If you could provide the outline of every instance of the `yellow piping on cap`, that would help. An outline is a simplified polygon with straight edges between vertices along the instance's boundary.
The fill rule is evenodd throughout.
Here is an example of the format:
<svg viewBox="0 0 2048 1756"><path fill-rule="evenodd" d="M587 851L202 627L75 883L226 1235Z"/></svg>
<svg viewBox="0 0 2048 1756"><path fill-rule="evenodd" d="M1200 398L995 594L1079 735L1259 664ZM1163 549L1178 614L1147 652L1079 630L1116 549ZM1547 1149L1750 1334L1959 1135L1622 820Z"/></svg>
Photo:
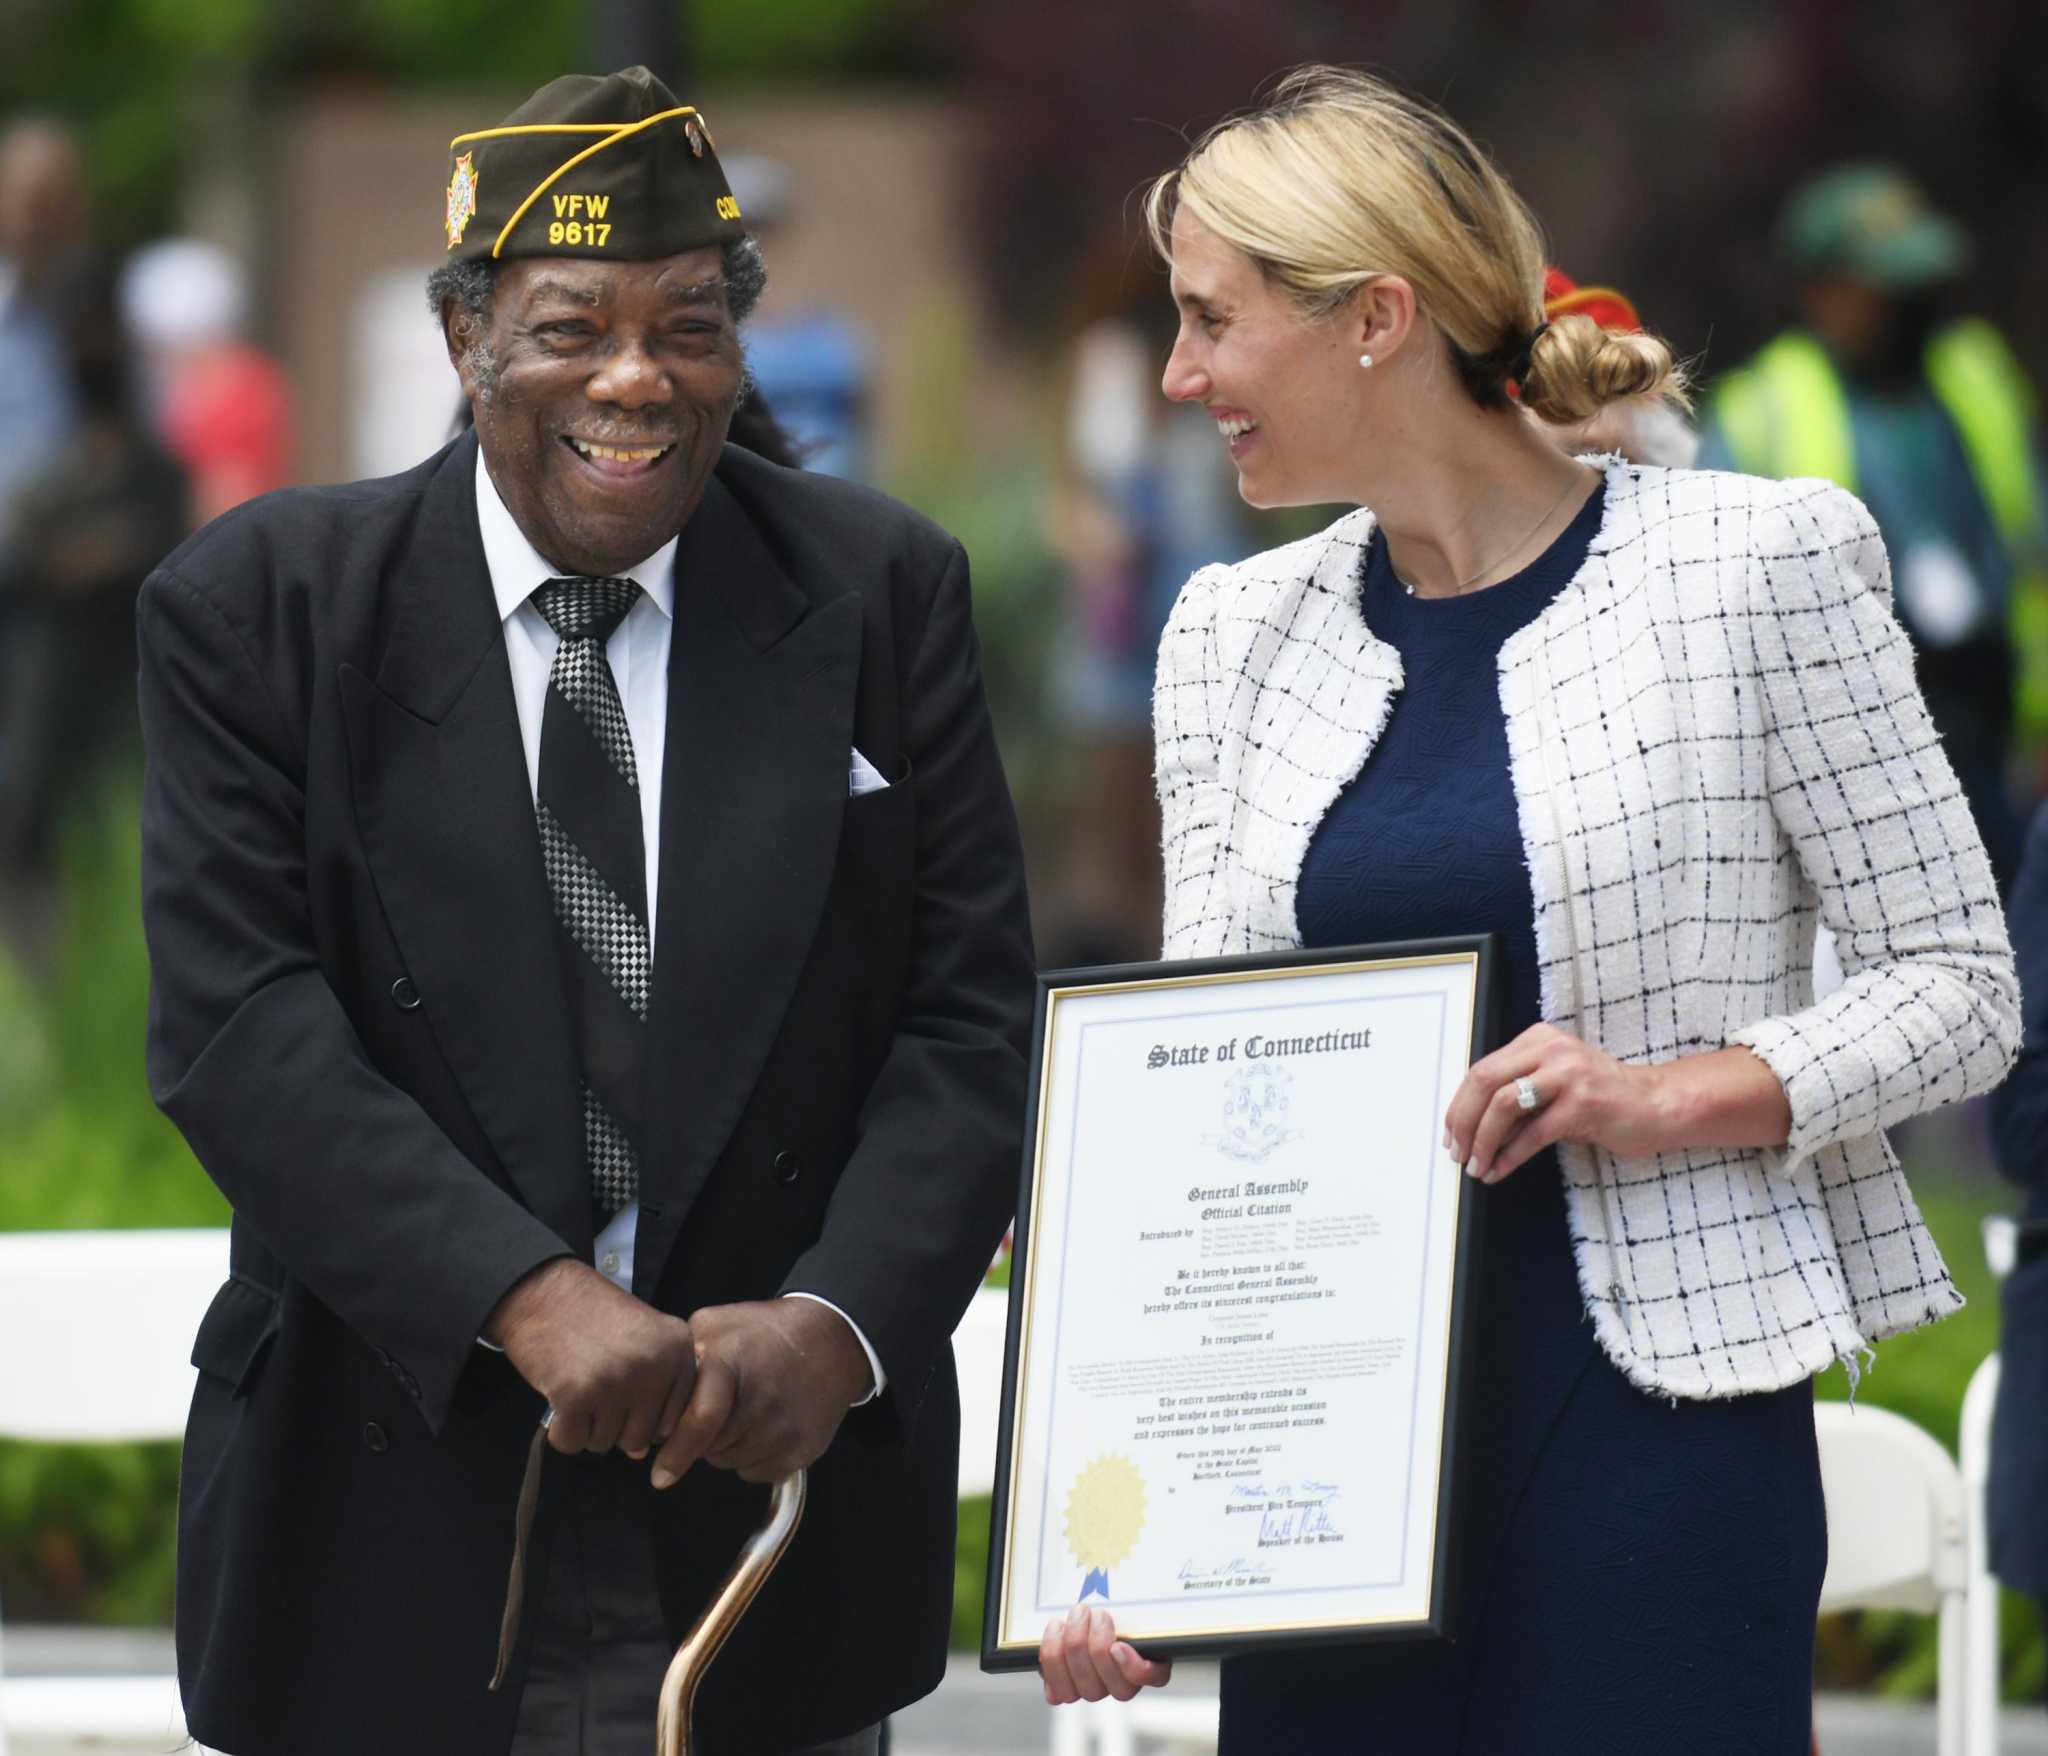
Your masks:
<svg viewBox="0 0 2048 1756"><path fill-rule="evenodd" d="M464 142L492 138L541 133L575 133L592 132L605 133L647 125L643 122L638 124L615 123L553 124L509 125L461 134L450 140L449 151ZM657 121L673 115L694 113L694 106L682 106L645 121Z"/></svg>
<svg viewBox="0 0 2048 1756"><path fill-rule="evenodd" d="M1640 317L1634 304L1626 295L1613 288L1601 286L1582 286L1545 303L1546 316L1553 319L1564 315L1579 313L1587 306L1604 300L1620 305L1636 323L1638 330L1642 327Z"/></svg>
<svg viewBox="0 0 2048 1756"><path fill-rule="evenodd" d="M494 242L491 255L494 260L498 258L504 242L525 214L552 184L577 165L622 140L658 123L695 112L692 106L679 106L633 124L621 126L614 132L566 160L538 184L515 210ZM576 125L581 132L592 125Z"/></svg>

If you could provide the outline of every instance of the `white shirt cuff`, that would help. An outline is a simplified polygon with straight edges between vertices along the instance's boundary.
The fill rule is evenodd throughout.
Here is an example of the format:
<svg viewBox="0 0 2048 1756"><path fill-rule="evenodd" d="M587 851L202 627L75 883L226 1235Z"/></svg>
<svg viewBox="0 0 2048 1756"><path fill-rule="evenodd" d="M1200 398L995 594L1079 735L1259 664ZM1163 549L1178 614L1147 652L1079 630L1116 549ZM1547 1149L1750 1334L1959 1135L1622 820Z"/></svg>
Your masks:
<svg viewBox="0 0 2048 1756"><path fill-rule="evenodd" d="M866 1356L871 1369L872 1387L869 1393L849 1406L860 1407L878 1398L885 1388L885 1375L879 1357L860 1328L847 1313L831 1301L813 1293L793 1291L782 1296L790 1298L804 1299L821 1305L839 1315L847 1325Z"/></svg>

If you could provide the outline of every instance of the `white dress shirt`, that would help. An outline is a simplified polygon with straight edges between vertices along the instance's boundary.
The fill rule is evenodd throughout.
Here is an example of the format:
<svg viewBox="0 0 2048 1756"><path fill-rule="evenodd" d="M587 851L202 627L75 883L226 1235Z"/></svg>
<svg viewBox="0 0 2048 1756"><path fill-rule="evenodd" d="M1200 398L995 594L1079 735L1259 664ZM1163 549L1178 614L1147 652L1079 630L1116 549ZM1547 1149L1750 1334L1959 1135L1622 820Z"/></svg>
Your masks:
<svg viewBox="0 0 2048 1756"><path fill-rule="evenodd" d="M662 778L678 539L674 538L622 575L640 586L642 594L611 635L605 650L626 717L638 774L648 909L649 954L653 953L657 923ZM481 539L501 620L530 787L537 799L541 733L549 679L559 637L531 602L531 594L549 579L565 576L532 547L497 493L479 449L476 465L476 498ZM593 1250L596 1267L622 1289L631 1291L639 1203L622 1208L598 1235ZM881 1393L885 1380L880 1360L857 1324L834 1304L813 1293L794 1292L787 1296L809 1299L837 1312L846 1321L870 1362L874 1387L866 1401Z"/></svg>

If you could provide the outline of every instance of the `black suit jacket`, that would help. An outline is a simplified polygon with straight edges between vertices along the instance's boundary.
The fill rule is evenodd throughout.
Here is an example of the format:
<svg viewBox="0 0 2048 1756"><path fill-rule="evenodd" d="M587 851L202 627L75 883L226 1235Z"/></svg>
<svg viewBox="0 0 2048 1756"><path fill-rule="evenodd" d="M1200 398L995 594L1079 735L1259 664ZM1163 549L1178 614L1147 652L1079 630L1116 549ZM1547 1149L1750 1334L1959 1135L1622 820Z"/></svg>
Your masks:
<svg viewBox="0 0 2048 1756"><path fill-rule="evenodd" d="M177 1624L181 1681L194 1736L241 1756L505 1750L518 1689L487 1695L512 1539L515 1493L540 1402L475 1336L496 1300L537 1263L591 1246L576 1065L508 668L477 524L469 437L399 478L268 496L223 518L176 551L145 585L138 611L145 734L144 909L152 962L151 1088L234 1205L233 1273L202 1324L182 1486ZM711 1673L698 1714L712 1747L775 1752L868 1724L939 1679L952 1589L957 1400L947 1339L1000 1235L1014 1190L1031 985L1020 846L981 691L963 551L939 529L883 496L728 449L679 546L663 787L660 880L635 1291L669 1312L808 1289L848 1311L882 1357L888 1393L852 1415L812 1473L811 1504L793 1549ZM646 1507L671 1626L686 1629L764 1505L765 1493L705 1465ZM551 1456L534 1548L542 1567L565 1472L580 1464ZM849 799L848 758L856 745L893 784Z"/></svg>

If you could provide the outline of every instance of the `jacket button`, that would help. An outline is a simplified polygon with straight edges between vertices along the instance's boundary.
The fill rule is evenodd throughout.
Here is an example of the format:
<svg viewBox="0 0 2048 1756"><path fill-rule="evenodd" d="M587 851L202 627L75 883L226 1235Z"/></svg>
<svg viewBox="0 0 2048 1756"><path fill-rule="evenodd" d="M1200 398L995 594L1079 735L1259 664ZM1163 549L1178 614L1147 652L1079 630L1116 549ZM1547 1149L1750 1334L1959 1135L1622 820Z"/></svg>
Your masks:
<svg viewBox="0 0 2048 1756"><path fill-rule="evenodd" d="M785 1185L791 1185L797 1182L802 1173L802 1164L798 1155L792 1151L784 1150L777 1153L773 1161L773 1167L780 1182Z"/></svg>
<svg viewBox="0 0 2048 1756"><path fill-rule="evenodd" d="M402 976L391 985L390 993L392 1000L400 1009L409 1011L418 1008L421 1002L417 987L410 977Z"/></svg>
<svg viewBox="0 0 2048 1756"><path fill-rule="evenodd" d="M370 1452L380 1454L389 1450L389 1439L384 1429L377 1422L368 1422L363 1429L363 1439Z"/></svg>

